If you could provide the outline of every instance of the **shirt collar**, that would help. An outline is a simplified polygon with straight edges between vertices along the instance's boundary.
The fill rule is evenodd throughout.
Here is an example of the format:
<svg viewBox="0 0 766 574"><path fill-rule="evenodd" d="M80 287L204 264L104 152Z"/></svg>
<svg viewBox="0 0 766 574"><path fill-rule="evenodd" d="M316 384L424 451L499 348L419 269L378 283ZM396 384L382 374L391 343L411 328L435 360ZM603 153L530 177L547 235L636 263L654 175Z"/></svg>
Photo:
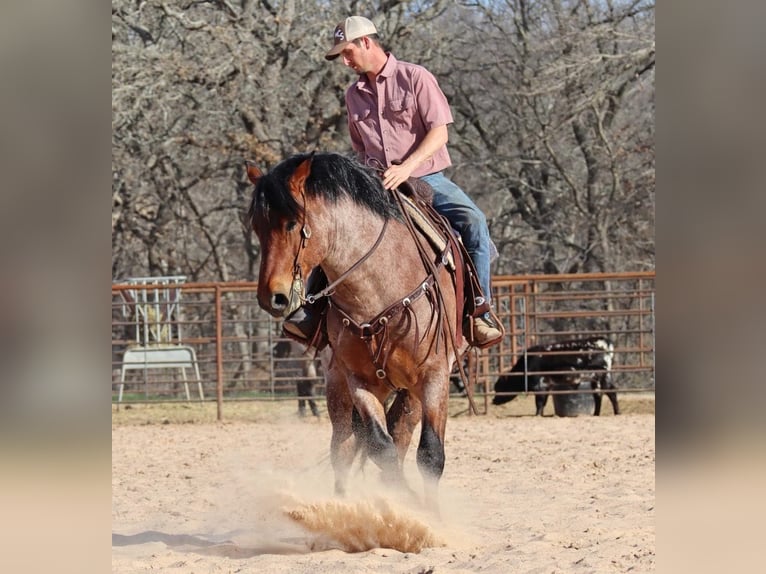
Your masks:
<svg viewBox="0 0 766 574"><path fill-rule="evenodd" d="M392 76L394 74L398 61L392 53L388 52L387 55L387 60L378 76L379 77L387 78ZM372 92L369 80L366 74L361 74L355 85L357 89Z"/></svg>
<svg viewBox="0 0 766 574"><path fill-rule="evenodd" d="M397 64L397 60L391 52L387 53L388 57L386 63L383 68L379 74L379 76L388 77L392 76L395 70Z"/></svg>

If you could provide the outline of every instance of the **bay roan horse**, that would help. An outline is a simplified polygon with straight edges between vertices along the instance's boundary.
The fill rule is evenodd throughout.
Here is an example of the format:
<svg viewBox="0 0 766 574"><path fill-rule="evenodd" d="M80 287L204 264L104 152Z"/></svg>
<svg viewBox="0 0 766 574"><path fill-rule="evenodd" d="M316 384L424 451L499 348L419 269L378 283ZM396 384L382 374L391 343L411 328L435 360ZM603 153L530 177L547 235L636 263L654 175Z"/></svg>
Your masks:
<svg viewBox="0 0 766 574"><path fill-rule="evenodd" d="M464 344L457 319L455 288L449 271L422 238L412 237L394 194L384 189L375 173L354 161L338 154L303 154L284 160L266 174L248 161L248 175L255 187L248 217L262 247L258 286L259 305L273 316L282 317L293 308L290 301L296 279L305 282L310 271L320 265L330 285L315 297L328 296L326 326L332 357L325 366L327 406L332 425L331 458L335 474L335 492L343 495L354 458L360 447L381 469L384 482L405 487L402 464L417 422L422 422L416 462L425 482L426 504L437 510L437 486L445 464L444 438L448 410L449 376L457 355ZM395 397L387 413L384 405L394 392Z"/></svg>

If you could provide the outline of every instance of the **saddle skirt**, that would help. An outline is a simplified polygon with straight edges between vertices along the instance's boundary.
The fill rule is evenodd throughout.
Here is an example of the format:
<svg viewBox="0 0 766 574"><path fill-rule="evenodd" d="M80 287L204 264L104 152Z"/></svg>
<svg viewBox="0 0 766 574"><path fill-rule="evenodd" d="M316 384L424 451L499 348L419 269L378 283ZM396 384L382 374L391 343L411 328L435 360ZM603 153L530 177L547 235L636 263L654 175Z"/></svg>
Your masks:
<svg viewBox="0 0 766 574"><path fill-rule="evenodd" d="M440 254L444 253L448 246L447 239L444 234L444 230L438 229L432 221L425 217L422 211L407 194L400 191L400 195L402 199L402 205L406 208L408 216L421 233L426 237L436 253ZM445 264L450 271L455 273L456 269L455 261L451 251L447 251ZM456 240L460 241L459 235Z"/></svg>
<svg viewBox="0 0 766 574"><path fill-rule="evenodd" d="M473 318L491 310L482 291L473 262L465 247L460 236L452 227L447 218L438 213L433 206L433 189L426 181L411 177L398 188L397 198L405 216L420 233L425 236L436 253L442 255L444 265L453 274L461 321L464 314Z"/></svg>

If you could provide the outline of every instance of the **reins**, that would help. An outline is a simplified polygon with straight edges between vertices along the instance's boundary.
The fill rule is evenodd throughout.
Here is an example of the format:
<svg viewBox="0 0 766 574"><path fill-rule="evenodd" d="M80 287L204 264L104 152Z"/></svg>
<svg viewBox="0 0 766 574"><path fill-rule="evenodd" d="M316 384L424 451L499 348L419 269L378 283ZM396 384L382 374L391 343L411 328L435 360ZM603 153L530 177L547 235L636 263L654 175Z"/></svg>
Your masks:
<svg viewBox="0 0 766 574"><path fill-rule="evenodd" d="M380 233L375 243L368 252L335 280L322 290L315 294L309 294L305 299L308 303L313 304L319 299L332 295L334 289L373 254L380 244L383 238L388 225L389 220L385 219Z"/></svg>
<svg viewBox="0 0 766 574"><path fill-rule="evenodd" d="M323 297L331 296L334 291L335 287L344 281L348 276L368 259L376 250L379 246L385 234L388 224L389 219L385 219L380 233L376 241L369 251L361 258L335 280L322 290L315 294L310 294L304 298L302 296L303 301L312 304ZM303 220L301 230L301 242L295 254L293 265L293 285L303 283L300 264L298 262L301 252L306 246L308 240L312 234L310 229L306 223L306 212L305 192L302 192L303 198Z"/></svg>
<svg viewBox="0 0 766 574"><path fill-rule="evenodd" d="M445 335L449 335L448 339L454 353L459 373L466 389L471 387L463 367L463 359L459 352L458 335L455 331L451 322L445 320L443 316L446 312L446 305L444 301L442 290L435 280L434 290L438 299L438 309L437 330L445 331ZM435 278L437 271L437 267L431 259L430 254L418 239L417 231L408 210L405 206L401 194L391 190L403 214L409 231L414 240L421 258L431 277ZM455 241L452 236L447 235L447 244L441 258L440 264L444 265L450 246L455 247ZM449 235L451 227L440 214L431 209L431 217L439 219L447 233ZM469 406L474 414L478 414L478 410L473 400L472 393L468 393ZM438 352L438 335L435 339ZM454 273L460 273L459 268ZM446 329L442 326L446 322ZM455 256L457 250L453 249Z"/></svg>

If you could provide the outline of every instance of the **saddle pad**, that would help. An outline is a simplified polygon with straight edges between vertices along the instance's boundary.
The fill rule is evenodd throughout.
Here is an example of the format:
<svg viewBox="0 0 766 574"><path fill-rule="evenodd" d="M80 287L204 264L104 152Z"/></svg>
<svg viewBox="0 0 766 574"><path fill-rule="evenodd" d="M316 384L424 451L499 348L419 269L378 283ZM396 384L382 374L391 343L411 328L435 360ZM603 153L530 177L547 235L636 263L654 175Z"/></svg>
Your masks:
<svg viewBox="0 0 766 574"><path fill-rule="evenodd" d="M447 241L442 232L429 221L413 201L405 194L398 192L410 217L413 222L429 241L435 251L435 254L439 255L443 253L447 247ZM453 256L450 250L447 254L446 266L453 272L457 269L456 268Z"/></svg>

